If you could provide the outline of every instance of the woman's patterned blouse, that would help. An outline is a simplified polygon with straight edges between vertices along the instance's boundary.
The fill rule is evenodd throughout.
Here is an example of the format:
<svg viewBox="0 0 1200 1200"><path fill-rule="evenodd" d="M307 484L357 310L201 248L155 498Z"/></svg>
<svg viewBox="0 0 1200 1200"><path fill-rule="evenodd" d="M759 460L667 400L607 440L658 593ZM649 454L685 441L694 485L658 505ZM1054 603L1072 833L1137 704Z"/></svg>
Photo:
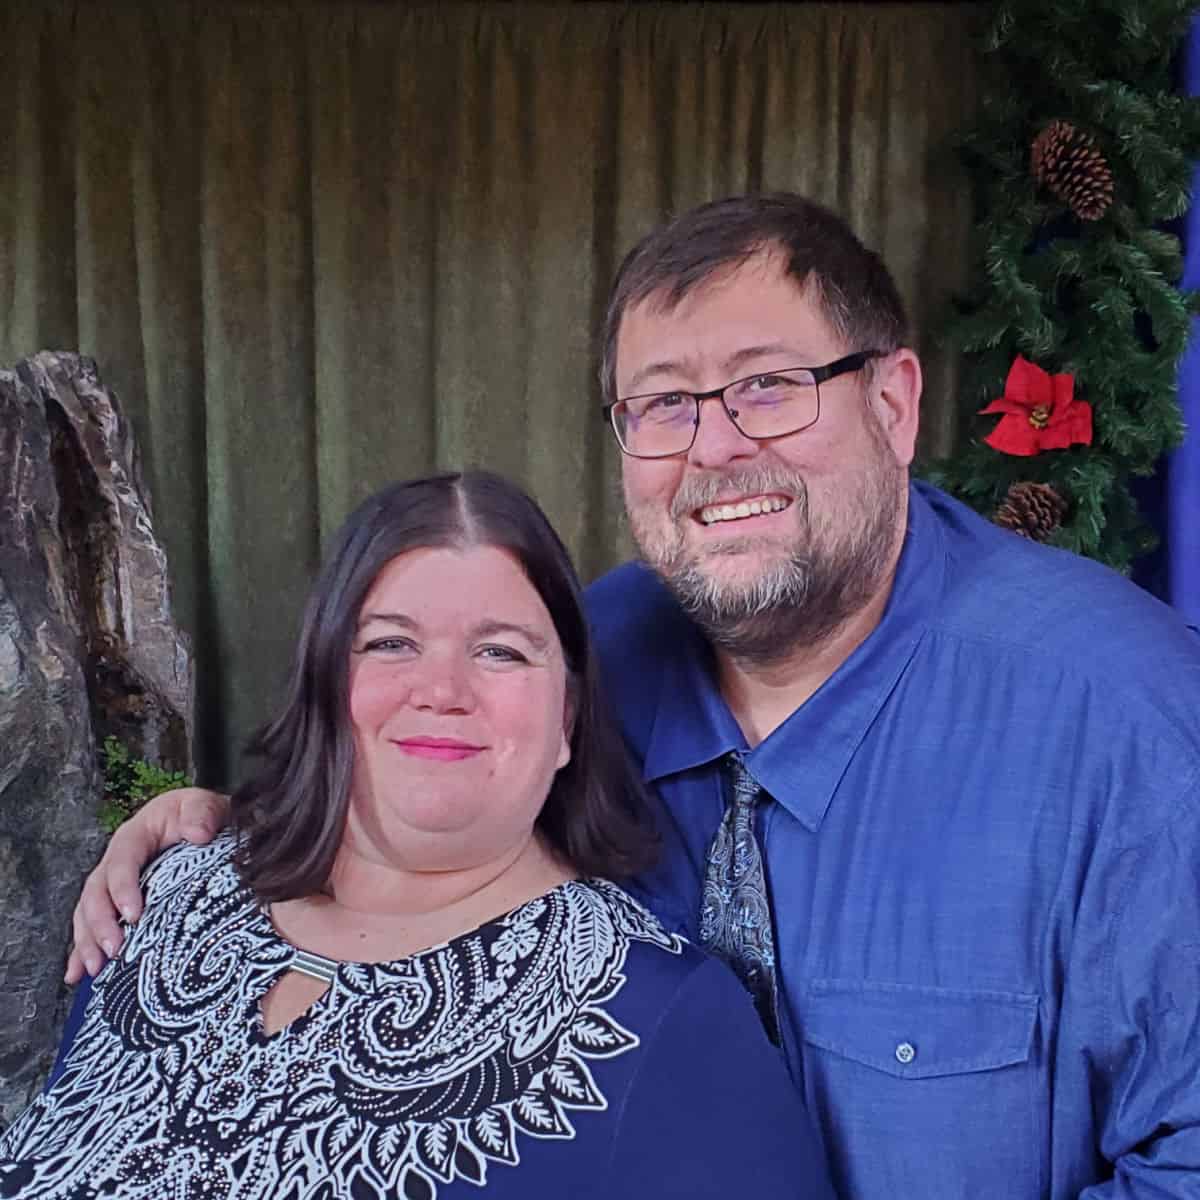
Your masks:
<svg viewBox="0 0 1200 1200"><path fill-rule="evenodd" d="M147 909L117 958L99 974L82 1026L58 1080L0 1139L0 1195L87 1200L104 1196L237 1200L326 1198L434 1200L448 1184L485 1185L499 1173L520 1172L522 1156L546 1140L573 1141L578 1126L602 1120L609 1103L589 1064L632 1052L640 1039L608 1011L624 984L627 953L638 942L678 957L685 945L617 886L598 880L568 882L466 935L394 963L337 965L329 990L302 1015L273 1035L263 1032L259 1003L297 953L277 932L231 866L228 834L207 847L178 846L158 861L147 880Z"/></svg>

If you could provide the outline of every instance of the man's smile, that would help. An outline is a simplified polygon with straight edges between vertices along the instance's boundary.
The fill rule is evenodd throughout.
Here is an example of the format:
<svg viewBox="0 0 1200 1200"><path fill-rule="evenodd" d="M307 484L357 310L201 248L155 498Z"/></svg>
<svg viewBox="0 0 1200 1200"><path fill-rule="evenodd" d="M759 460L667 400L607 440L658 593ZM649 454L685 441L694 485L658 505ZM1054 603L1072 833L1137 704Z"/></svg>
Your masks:
<svg viewBox="0 0 1200 1200"><path fill-rule="evenodd" d="M792 499L778 494L769 494L750 497L704 506L694 511L694 518L703 525L708 526L716 523L736 521L782 511L792 505Z"/></svg>

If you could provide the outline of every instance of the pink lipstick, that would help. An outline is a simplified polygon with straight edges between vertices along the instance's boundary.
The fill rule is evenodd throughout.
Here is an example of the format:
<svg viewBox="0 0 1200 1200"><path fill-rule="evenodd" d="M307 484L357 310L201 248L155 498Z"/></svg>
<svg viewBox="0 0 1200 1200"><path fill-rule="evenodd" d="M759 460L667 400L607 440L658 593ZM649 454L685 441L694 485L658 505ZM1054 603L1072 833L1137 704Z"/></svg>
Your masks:
<svg viewBox="0 0 1200 1200"><path fill-rule="evenodd" d="M401 750L410 756L441 761L458 761L474 756L482 751L484 747L455 739L435 737L413 737L392 742Z"/></svg>

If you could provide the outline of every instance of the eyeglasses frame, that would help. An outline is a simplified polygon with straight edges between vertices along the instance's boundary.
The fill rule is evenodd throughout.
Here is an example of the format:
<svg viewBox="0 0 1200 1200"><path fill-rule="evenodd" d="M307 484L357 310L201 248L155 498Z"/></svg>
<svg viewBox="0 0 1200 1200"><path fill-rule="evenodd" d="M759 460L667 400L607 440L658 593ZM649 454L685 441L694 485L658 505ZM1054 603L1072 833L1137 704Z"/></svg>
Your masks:
<svg viewBox="0 0 1200 1200"><path fill-rule="evenodd" d="M664 459L687 453L693 446L699 429L701 401L718 398L728 418L741 435L755 441L771 440L801 432L816 424L820 416L820 385L836 377L859 370L870 360L886 356L886 352L879 349L853 352L821 367L792 367L758 371L730 382L723 386L704 392L689 392L683 389L671 389L622 397L602 407L601 414L606 424L612 431L622 452L630 457L651 460ZM794 429L760 437L745 433L725 400L725 393L731 388L761 376L783 374L806 370L812 377L817 390L817 411L812 420ZM691 397L695 407L691 438L685 447L664 454L636 454L625 447L612 415L617 404L674 393Z"/></svg>

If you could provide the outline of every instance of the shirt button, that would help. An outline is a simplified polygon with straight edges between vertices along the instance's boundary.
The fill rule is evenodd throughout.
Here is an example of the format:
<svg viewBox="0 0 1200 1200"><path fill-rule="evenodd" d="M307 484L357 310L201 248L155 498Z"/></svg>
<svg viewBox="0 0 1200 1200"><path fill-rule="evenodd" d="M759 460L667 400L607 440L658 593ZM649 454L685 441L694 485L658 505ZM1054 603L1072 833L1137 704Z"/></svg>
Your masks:
<svg viewBox="0 0 1200 1200"><path fill-rule="evenodd" d="M900 1063L906 1065L912 1062L916 1056L916 1048L909 1042L905 1041L897 1045L894 1052L896 1060Z"/></svg>

